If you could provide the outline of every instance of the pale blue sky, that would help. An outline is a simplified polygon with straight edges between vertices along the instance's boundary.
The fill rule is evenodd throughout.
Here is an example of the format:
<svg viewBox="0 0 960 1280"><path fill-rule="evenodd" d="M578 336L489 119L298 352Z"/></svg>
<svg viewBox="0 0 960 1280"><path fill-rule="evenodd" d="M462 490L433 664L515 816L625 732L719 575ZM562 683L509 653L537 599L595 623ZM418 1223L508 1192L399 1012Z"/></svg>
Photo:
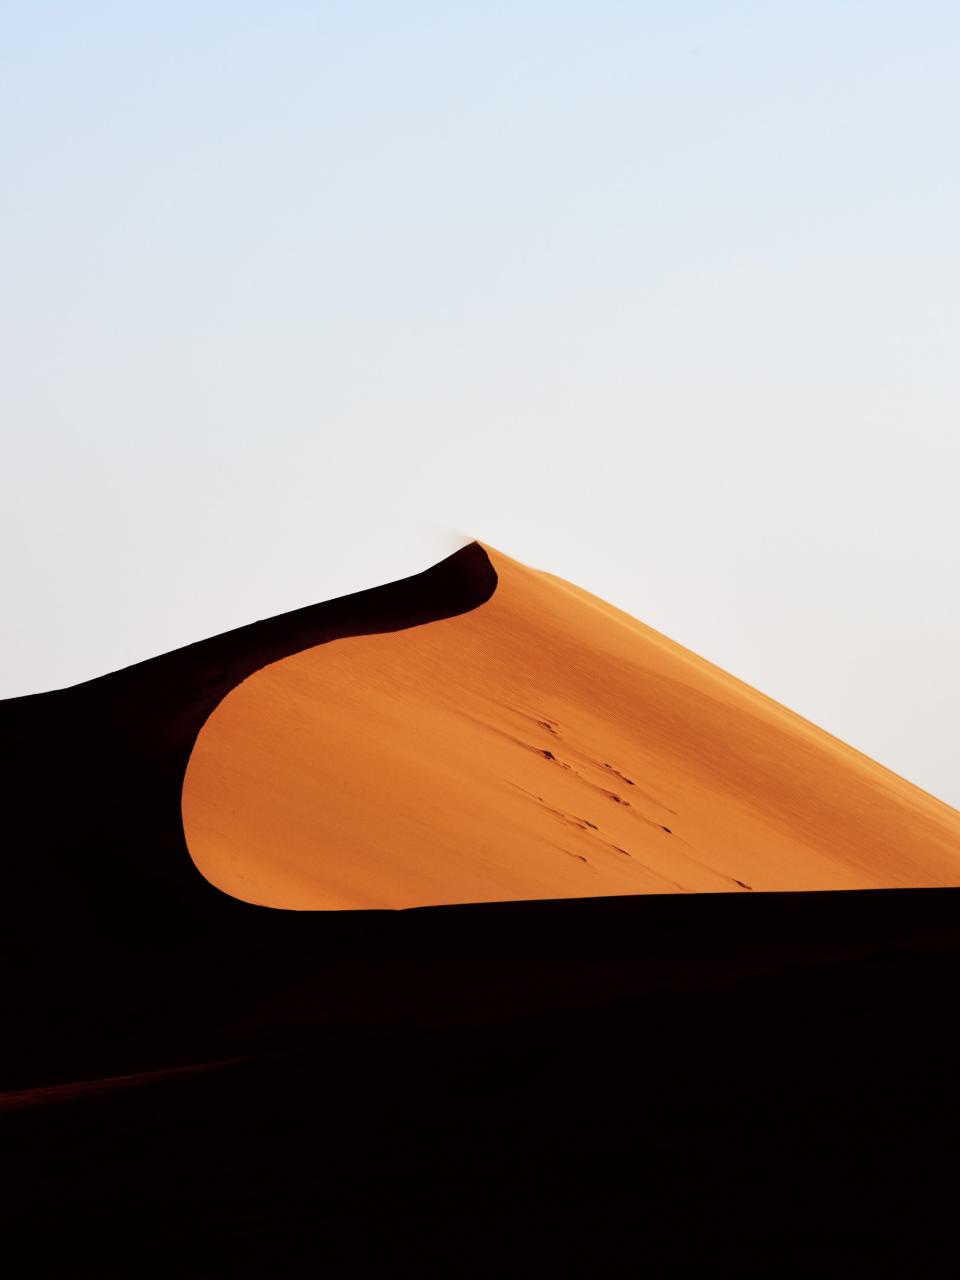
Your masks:
<svg viewBox="0 0 960 1280"><path fill-rule="evenodd" d="M945 3L397 3L8 3L0 3L0 417L3 424L0 695L63 685L243 622L423 567L473 533L610 599L960 806L960 445L957 355L960 344L959 8Z"/></svg>

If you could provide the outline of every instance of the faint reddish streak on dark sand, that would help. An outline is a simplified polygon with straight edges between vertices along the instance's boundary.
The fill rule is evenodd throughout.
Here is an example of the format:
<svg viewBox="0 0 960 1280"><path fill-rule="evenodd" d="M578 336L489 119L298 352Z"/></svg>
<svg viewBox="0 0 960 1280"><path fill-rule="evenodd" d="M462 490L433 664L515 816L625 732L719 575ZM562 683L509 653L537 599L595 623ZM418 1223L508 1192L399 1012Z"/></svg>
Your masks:
<svg viewBox="0 0 960 1280"><path fill-rule="evenodd" d="M246 1060L242 1058L231 1058L218 1061L132 1073L98 1079L77 1081L37 1088L16 1090L0 1093L0 1112L70 1102L171 1081L201 1072L220 1071L239 1064Z"/></svg>

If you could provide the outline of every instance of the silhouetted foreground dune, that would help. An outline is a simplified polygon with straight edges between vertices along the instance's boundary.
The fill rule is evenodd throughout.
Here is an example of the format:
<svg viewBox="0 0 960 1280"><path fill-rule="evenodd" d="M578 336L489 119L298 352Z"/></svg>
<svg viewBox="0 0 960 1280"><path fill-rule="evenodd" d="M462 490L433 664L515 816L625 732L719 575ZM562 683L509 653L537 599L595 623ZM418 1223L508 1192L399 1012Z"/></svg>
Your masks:
<svg viewBox="0 0 960 1280"><path fill-rule="evenodd" d="M275 679L289 692L288 667L369 642L372 648L477 620L497 609L496 576L483 549L471 545L423 575L233 632L69 690L0 704L5 744L1 1122L8 1234L99 1261L123 1247L116 1274L149 1273L161 1246L175 1253L177 1274L281 1273L293 1252L307 1251L312 1268L345 1272L376 1250L395 1268L439 1251L446 1274L473 1273L486 1253L508 1274L525 1256L511 1240L520 1231L534 1267L576 1263L595 1272L626 1247L631 1267L716 1266L721 1255L768 1275L790 1263L861 1265L868 1252L905 1244L914 1260L952 1212L958 1054L952 1016L960 973L960 896L955 889L780 893L639 893L605 881L605 897L574 897L579 880L550 885L558 899L387 911L272 911L220 893L196 871L185 844L179 804L189 757L204 723L216 733L221 712L261 710L259 683ZM628 769L629 706L615 740L595 738L588 714L517 703L503 723L485 722L493 764L523 759L518 783L543 798L515 801L537 821L519 832L551 867L539 833L555 829L596 860L598 835L549 813L550 807L604 826L620 808L595 765L644 783ZM865 762L858 765L788 716L814 763L836 750L858 799L848 814L861 844L823 858L817 815L801 831L802 865L914 882L947 874L951 812ZM741 777L731 815L720 814L724 859L736 858L736 822L747 823L751 865L763 872L762 826L743 741L733 735L733 765L695 761L701 808L718 773ZM633 855L684 840L700 856L710 827L673 789L635 805L655 825L660 801L676 809L676 831L637 831ZM646 705L645 732L661 754L675 720L657 710L674 702ZM823 776L828 824L843 824L841 781ZM731 707L705 684L694 701L722 719ZM771 850L784 849L783 825L770 821ZM523 769L544 769L544 787L528 787ZM215 808L232 795L229 783L204 801ZM464 660L483 647L465 631ZM543 718L543 744L525 717ZM243 851L255 871L264 850ZM711 873L737 874L724 860Z"/></svg>

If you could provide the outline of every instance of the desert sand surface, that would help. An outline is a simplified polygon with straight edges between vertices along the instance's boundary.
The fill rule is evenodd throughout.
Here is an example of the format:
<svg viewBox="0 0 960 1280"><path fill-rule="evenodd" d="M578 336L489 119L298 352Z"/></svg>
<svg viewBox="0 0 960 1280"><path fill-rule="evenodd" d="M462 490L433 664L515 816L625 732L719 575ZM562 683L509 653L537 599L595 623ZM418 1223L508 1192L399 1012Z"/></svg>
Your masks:
<svg viewBox="0 0 960 1280"><path fill-rule="evenodd" d="M960 814L748 686L587 592L484 547L499 579L491 597L474 610L386 634L348 636L290 655L252 674L223 698L198 735L186 773L181 804L187 846L202 875L227 894L255 904L292 909L406 908L427 905L612 895L926 887L960 884Z"/></svg>

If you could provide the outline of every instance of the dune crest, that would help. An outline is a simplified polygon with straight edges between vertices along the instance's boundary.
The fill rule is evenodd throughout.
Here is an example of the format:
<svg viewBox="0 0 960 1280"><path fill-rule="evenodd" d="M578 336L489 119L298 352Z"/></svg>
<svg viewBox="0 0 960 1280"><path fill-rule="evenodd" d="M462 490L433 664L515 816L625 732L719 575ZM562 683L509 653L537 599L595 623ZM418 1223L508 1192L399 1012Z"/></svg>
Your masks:
<svg viewBox="0 0 960 1280"><path fill-rule="evenodd" d="M632 894L942 886L960 884L960 814L774 702L627 615L573 586L486 548L499 580L491 599L470 612L391 633L351 636L305 650L257 671L223 699L198 735L183 784L182 813L188 848L200 872L219 889L248 902L291 909L403 908L424 905Z"/></svg>

